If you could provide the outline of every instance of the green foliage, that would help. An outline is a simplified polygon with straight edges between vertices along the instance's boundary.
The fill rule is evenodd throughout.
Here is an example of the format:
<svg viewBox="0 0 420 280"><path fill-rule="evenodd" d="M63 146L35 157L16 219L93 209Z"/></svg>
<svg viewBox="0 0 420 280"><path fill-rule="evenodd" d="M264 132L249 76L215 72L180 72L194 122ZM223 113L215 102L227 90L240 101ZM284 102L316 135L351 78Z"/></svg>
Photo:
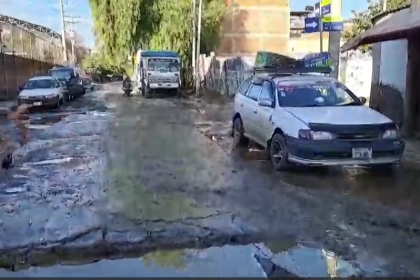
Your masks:
<svg viewBox="0 0 420 280"><path fill-rule="evenodd" d="M372 22L372 18L379 14L383 12L383 5L381 1L373 2L369 0L368 3L368 9L362 12L358 12L352 11L353 16L350 20L352 26L350 30L345 32L343 37L345 41L346 41L364 32L373 26ZM387 10L393 10L407 5L411 2L408 0L387 0ZM366 52L371 50L371 45L364 45L359 47L362 52Z"/></svg>
<svg viewBox="0 0 420 280"><path fill-rule="evenodd" d="M184 67L190 63L192 39L192 11L191 0L89 0L94 20L95 35L106 63L117 65L125 61L127 55L138 49L171 50L179 52L183 60ZM201 41L201 51L206 53L213 50L219 44L219 33L222 21L226 11L226 6L223 0L203 0L203 7Z"/></svg>
<svg viewBox="0 0 420 280"><path fill-rule="evenodd" d="M108 59L102 55L98 54L94 54L84 58L82 61L82 66L87 72L98 75L119 74L126 74L130 75L130 69L132 66L125 63L121 63L117 65L113 63L110 63Z"/></svg>

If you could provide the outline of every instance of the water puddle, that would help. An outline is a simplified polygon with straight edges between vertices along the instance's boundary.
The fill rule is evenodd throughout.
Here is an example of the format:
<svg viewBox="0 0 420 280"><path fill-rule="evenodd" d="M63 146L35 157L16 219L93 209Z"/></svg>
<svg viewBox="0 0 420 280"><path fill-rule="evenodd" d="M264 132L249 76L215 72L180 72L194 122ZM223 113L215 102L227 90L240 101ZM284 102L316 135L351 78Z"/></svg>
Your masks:
<svg viewBox="0 0 420 280"><path fill-rule="evenodd" d="M27 191L27 188L25 187L10 187L12 188L7 188L1 191L0 192L6 194L15 194L22 193Z"/></svg>
<svg viewBox="0 0 420 280"><path fill-rule="evenodd" d="M340 258L332 252L323 249L311 248L300 245L298 245L288 250L267 257L267 253L258 255L256 255L256 259L262 264L268 276L272 277L280 271L286 272L294 276L301 277L355 277L360 276L361 272L349 263ZM267 265L271 262L271 268Z"/></svg>
<svg viewBox="0 0 420 280"><path fill-rule="evenodd" d="M67 163L76 160L75 158L69 157L64 157L66 158L52 159L35 162L31 162L23 164L25 165L29 165L33 166L40 165L49 165L56 164Z"/></svg>
<svg viewBox="0 0 420 280"><path fill-rule="evenodd" d="M160 250L149 253L139 258L129 258L113 260L99 260L86 264L82 264L75 261L62 263L58 265L47 267L32 267L28 269L15 272L0 270L0 277L87 277L209 277L258 277L269 278L282 276L283 277L356 277L361 276L361 272L356 268L333 253L322 249L316 249L298 245L276 254L272 253L263 243L237 246L227 245L220 247L212 247L205 249L198 249Z"/></svg>

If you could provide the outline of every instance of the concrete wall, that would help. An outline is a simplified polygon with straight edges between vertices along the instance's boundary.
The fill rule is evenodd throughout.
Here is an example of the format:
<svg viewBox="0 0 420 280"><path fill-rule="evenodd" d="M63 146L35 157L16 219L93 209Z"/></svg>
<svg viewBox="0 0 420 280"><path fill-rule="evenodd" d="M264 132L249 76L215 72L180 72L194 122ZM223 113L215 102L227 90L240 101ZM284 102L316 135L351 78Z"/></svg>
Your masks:
<svg viewBox="0 0 420 280"><path fill-rule="evenodd" d="M402 40L388 41L374 44L372 48L373 65L372 70L371 101L372 101L370 107L375 109L382 113L401 126L402 126L404 117L404 101L406 89L407 65L407 40ZM377 25L392 16L392 13L378 20ZM409 13L409 8L398 12L399 13Z"/></svg>
<svg viewBox="0 0 420 280"><path fill-rule="evenodd" d="M405 89L406 85L407 61L407 40L403 39L405 40L400 40L384 42L380 43L381 49L380 63L379 82L382 84L390 85L400 91L404 98Z"/></svg>
<svg viewBox="0 0 420 280"><path fill-rule="evenodd" d="M54 64L8 54L0 53L0 100L11 100L17 98L17 88L22 85L32 76L41 73L46 73Z"/></svg>
<svg viewBox="0 0 420 280"><path fill-rule="evenodd" d="M290 0L226 0L227 3L231 10L225 19L222 30L222 36L221 43L217 51L218 55L237 56L242 56L255 53L262 49L275 52L288 52L289 48L288 44L290 25Z"/></svg>
<svg viewBox="0 0 420 280"><path fill-rule="evenodd" d="M371 87L372 73L372 57L370 53L366 53L364 54L359 51L351 51L341 55L340 60L340 71L339 80L344 83L345 83L348 88L358 96L362 96L368 99L370 98Z"/></svg>

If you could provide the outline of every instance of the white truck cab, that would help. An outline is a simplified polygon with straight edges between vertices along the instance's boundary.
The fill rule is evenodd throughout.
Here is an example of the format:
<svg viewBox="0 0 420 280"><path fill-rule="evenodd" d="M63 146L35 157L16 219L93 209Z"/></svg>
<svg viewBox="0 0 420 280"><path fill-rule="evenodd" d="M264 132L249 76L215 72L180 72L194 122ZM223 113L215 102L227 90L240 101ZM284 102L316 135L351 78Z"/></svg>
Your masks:
<svg viewBox="0 0 420 280"><path fill-rule="evenodd" d="M180 66L181 64L180 57L176 52L168 51L143 51L139 50L137 54L136 71L136 81L138 88L146 98L150 98L152 93L158 91L170 91L176 93L180 93L181 79Z"/></svg>

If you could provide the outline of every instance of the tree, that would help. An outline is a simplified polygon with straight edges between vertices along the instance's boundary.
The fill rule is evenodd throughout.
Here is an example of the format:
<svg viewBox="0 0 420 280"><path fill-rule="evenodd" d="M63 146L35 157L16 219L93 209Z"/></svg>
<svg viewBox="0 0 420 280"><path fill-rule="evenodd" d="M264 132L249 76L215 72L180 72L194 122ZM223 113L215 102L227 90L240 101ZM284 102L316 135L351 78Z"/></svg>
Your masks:
<svg viewBox="0 0 420 280"><path fill-rule="evenodd" d="M137 43L140 32L138 23L141 22L141 18L145 2L153 5L153 0L149 1L137 0L126 0L122 1L118 0L89 0L94 21L94 27L95 35L98 40L107 60L112 63L118 63L124 60Z"/></svg>
<svg viewBox="0 0 420 280"><path fill-rule="evenodd" d="M349 20L352 24L351 29L345 32L343 37L345 41L346 41L364 32L369 29L373 26L372 19L379 14L383 12L383 5L381 1L377 2L373 2L368 0L368 7L366 11L358 12L352 11L353 17ZM411 2L408 0L387 0L387 11L392 10L403 7L409 4ZM364 45L358 48L363 52L370 51L371 47L370 45Z"/></svg>
<svg viewBox="0 0 420 280"><path fill-rule="evenodd" d="M89 0L94 20L95 35L101 49L109 63L120 63L125 60L128 54L139 49L171 50L179 52L183 60L183 64L188 66L191 55L192 33L191 0ZM201 50L205 52L213 50L219 41L219 31L225 12L226 6L223 0L203 0L203 10Z"/></svg>

